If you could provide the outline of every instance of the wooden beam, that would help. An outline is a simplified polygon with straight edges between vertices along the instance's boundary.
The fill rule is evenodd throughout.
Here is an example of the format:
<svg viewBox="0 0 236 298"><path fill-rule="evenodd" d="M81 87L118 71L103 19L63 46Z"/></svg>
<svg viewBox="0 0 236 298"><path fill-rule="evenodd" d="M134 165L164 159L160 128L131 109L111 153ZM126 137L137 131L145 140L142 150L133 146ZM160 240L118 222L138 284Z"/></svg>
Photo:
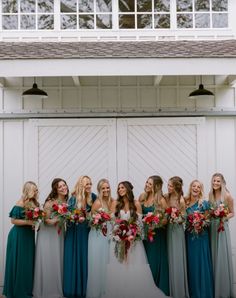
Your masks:
<svg viewBox="0 0 236 298"><path fill-rule="evenodd" d="M154 86L159 86L161 81L163 77L162 75L157 75L159 76L154 76Z"/></svg>
<svg viewBox="0 0 236 298"><path fill-rule="evenodd" d="M73 81L75 86L81 86L81 84L79 76L72 76Z"/></svg>
<svg viewBox="0 0 236 298"><path fill-rule="evenodd" d="M3 88L4 86L5 79L2 77L0 79L0 87Z"/></svg>
<svg viewBox="0 0 236 298"><path fill-rule="evenodd" d="M229 86L231 86L236 87L236 75L229 75L228 78L228 82Z"/></svg>

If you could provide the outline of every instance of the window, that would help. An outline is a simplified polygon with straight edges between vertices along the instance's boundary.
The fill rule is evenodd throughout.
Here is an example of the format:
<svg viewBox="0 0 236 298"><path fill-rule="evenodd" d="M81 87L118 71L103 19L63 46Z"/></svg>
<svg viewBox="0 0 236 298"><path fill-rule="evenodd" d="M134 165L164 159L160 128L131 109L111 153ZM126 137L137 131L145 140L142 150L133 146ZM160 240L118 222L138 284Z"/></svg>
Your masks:
<svg viewBox="0 0 236 298"><path fill-rule="evenodd" d="M177 8L177 28L181 29L182 28L228 28L228 0L176 0Z"/></svg>
<svg viewBox="0 0 236 298"><path fill-rule="evenodd" d="M195 29L228 28L228 0L0 0L2 22L1 26L2 30L75 30L105 30L129 29L134 30L183 29Z"/></svg>
<svg viewBox="0 0 236 298"><path fill-rule="evenodd" d="M2 0L2 30L33 30L37 29L42 30L50 30L54 29L54 0Z"/></svg>
<svg viewBox="0 0 236 298"><path fill-rule="evenodd" d="M112 0L60 0L60 19L61 29L112 29Z"/></svg>
<svg viewBox="0 0 236 298"><path fill-rule="evenodd" d="M123 0L119 0L119 29L149 29L170 28L170 0L128 0L130 1Z"/></svg>

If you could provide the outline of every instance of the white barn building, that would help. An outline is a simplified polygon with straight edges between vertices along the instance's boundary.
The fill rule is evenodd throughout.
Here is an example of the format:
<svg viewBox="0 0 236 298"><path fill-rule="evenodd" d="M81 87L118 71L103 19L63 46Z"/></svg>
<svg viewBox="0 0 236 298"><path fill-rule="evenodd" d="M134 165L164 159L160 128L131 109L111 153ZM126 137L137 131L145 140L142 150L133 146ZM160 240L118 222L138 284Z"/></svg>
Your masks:
<svg viewBox="0 0 236 298"><path fill-rule="evenodd" d="M165 183L164 192L169 177L176 175L183 177L185 193L192 179L198 178L204 183L206 195L209 191L211 175L216 171L224 174L228 187L236 200L236 0L231 0L41 0L0 0L0 286L2 290L4 275L5 251L8 232L11 227L8 215L11 208L19 198L25 180L33 180L39 185L40 201L43 202L50 189L51 180L55 177L65 178L71 189L80 175L88 175L92 177L95 193L98 180L104 177L109 178L115 197L117 182L128 178L134 184L136 196L142 192L147 177L154 174L162 176ZM32 87L34 82L48 94L48 98L33 96L22 97L23 91ZM231 219L233 262L235 274L235 297L236 293L236 219ZM207 89L213 92L214 96L200 96L189 99L189 94L201 84Z"/></svg>

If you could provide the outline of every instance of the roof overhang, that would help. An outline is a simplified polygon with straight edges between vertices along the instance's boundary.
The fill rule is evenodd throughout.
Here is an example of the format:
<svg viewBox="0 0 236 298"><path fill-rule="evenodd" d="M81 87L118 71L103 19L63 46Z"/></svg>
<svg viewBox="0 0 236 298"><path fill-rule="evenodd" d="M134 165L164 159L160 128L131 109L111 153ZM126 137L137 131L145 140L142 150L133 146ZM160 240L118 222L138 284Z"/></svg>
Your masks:
<svg viewBox="0 0 236 298"><path fill-rule="evenodd" d="M236 75L236 57L234 58L110 58L63 59L36 59L4 60L0 60L0 77L17 77L46 76L126 76L165 75Z"/></svg>

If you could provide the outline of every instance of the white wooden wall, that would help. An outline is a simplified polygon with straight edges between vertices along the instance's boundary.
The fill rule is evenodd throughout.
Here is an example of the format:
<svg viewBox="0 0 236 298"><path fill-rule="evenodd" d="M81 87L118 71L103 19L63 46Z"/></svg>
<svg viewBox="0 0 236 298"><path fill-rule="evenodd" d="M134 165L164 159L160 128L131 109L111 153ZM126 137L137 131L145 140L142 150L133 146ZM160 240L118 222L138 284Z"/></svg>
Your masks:
<svg viewBox="0 0 236 298"><path fill-rule="evenodd" d="M236 119L232 117L213 117L205 119L191 118L182 118L162 120L158 118L146 119L122 119L117 121L113 119L85 119L76 121L71 119L56 120L0 120L0 205L0 284L3 285L3 275L7 235L11 225L8 216L9 211L19 197L23 183L27 179L33 179L40 183L41 201L45 200L43 195L49 192L51 179L55 175L65 176L57 170L62 164L56 164L54 159L52 166L53 171L45 169L44 154L52 146L58 145L59 151L52 152L58 156L65 154L61 149L57 131L64 131L63 139L68 142L67 136L76 142L67 130L69 127L79 138L81 131L86 128L88 132L93 127L89 132L95 132L90 141L101 145L101 150L107 153L112 147L117 157L121 158L122 162L119 169L108 162L109 158L113 160L114 156L106 157L98 150L98 164L95 157L91 163L89 172L81 173L78 165L78 172L76 168L80 161L76 159L75 153L70 155L75 162L74 174L69 177L65 175L69 182L70 189L74 186L76 175L85 174L91 175L95 185L100 175L107 175L112 181L112 185L114 189L118 180L127 178L133 181L139 193L143 188L146 176L154 174L155 164L150 165L151 172L148 171L153 152L143 152L149 156L146 165L143 156L137 156L137 145L141 148L148 142L153 142L164 133L163 140L169 144L169 138L181 139L183 136L185 144L183 152L177 152L168 145L171 164L175 166L175 171L168 165L167 156L164 156L166 160L160 167L160 173L166 181L173 173L184 177L185 189L193 178L198 177L203 180L207 193L209 189L211 175L216 171L224 173L228 187L236 199L236 160L235 156L236 146ZM232 230L236 228L236 220L231 219L231 231L234 260L234 268L236 271L236 238ZM178 157L185 158L184 163L188 164L187 168L172 160L174 154ZM191 153L193 158L186 157L186 146L195 147ZM34 163L37 152L40 152L41 164ZM37 143L35 131L41 137L40 145L35 147ZM122 140L128 144L126 154L122 145ZM45 179L36 176L40 174L48 173ZM71 129L77 121L78 131ZM105 141L107 149L101 144L101 140ZM52 133L50 138L45 137L47 133ZM64 162L68 161L69 154L67 154ZM148 134L144 139L143 131ZM169 125L175 123L176 128ZM73 167L66 170L73 171ZM117 150L113 147L115 142ZM114 140L114 132L117 136ZM51 154L47 158L52 159ZM80 164L83 170L87 170ZM143 167L143 173L139 174ZM191 165L192 159L195 164ZM73 152L77 149L73 148ZM186 172L191 169L189 173Z"/></svg>

